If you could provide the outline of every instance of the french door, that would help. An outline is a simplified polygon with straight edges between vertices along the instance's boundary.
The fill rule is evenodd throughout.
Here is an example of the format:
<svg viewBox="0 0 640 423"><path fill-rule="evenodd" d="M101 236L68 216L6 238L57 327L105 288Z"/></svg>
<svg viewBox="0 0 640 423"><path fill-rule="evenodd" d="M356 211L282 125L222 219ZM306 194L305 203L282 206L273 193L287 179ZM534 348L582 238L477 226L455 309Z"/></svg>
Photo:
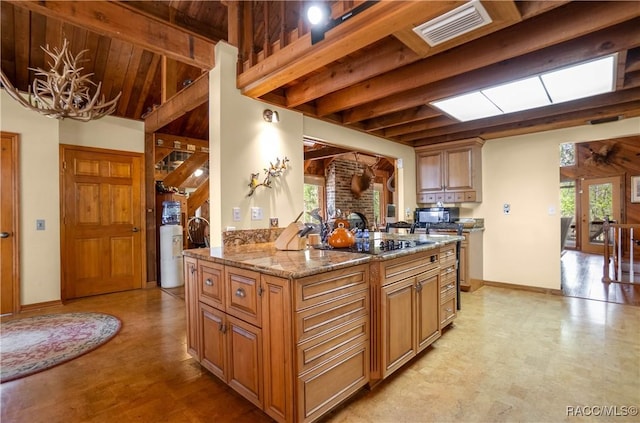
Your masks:
<svg viewBox="0 0 640 423"><path fill-rule="evenodd" d="M605 253L603 249L604 244L603 223L605 216L620 223L621 215L622 179L619 175L605 178L583 179L581 186L581 229L580 234L581 248L582 252L601 254Z"/></svg>

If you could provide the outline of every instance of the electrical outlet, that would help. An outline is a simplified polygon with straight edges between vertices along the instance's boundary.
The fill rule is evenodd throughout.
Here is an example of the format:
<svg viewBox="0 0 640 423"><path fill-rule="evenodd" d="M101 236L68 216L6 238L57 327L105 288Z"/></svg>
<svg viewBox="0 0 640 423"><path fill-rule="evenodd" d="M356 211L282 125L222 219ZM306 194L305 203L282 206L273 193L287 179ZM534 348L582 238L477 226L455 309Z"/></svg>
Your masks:
<svg viewBox="0 0 640 423"><path fill-rule="evenodd" d="M232 211L233 221L237 221L236 222L241 220L241 212L239 207L233 207Z"/></svg>
<svg viewBox="0 0 640 423"><path fill-rule="evenodd" d="M251 207L251 220L255 221L258 220L262 220L263 218L263 212L261 207Z"/></svg>
<svg viewBox="0 0 640 423"><path fill-rule="evenodd" d="M36 230L40 231L44 231L45 229L45 220L43 219L37 219L36 222Z"/></svg>
<svg viewBox="0 0 640 423"><path fill-rule="evenodd" d="M503 213L506 215L510 214L510 204L506 203L504 204L503 205Z"/></svg>

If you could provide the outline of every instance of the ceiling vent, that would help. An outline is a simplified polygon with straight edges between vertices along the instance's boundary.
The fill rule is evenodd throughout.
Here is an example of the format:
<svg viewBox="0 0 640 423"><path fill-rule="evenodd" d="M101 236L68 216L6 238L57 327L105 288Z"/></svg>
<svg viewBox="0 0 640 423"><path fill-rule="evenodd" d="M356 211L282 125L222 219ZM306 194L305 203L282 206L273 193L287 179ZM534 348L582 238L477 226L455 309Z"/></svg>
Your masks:
<svg viewBox="0 0 640 423"><path fill-rule="evenodd" d="M443 15L433 19L412 29L432 47L471 31L481 27L492 22L491 18L480 2L479 0L472 0L467 3Z"/></svg>

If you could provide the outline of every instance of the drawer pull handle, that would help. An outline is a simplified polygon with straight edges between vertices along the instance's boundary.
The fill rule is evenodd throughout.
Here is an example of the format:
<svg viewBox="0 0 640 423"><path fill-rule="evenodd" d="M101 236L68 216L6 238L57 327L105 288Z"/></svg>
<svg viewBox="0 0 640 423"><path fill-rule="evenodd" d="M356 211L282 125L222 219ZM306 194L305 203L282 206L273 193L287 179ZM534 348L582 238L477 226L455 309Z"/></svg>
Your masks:
<svg viewBox="0 0 640 423"><path fill-rule="evenodd" d="M455 285L452 283L450 284L448 284L447 287L449 289L454 288Z"/></svg>
<svg viewBox="0 0 640 423"><path fill-rule="evenodd" d="M446 308L446 311L447 313L451 313L453 310L450 308Z"/></svg>
<svg viewBox="0 0 640 423"><path fill-rule="evenodd" d="M212 280L208 278L208 279L205 280L205 285L209 286L213 286L213 284Z"/></svg>
<svg viewBox="0 0 640 423"><path fill-rule="evenodd" d="M422 284L420 283L416 283L415 288L417 292L421 292L423 288Z"/></svg>
<svg viewBox="0 0 640 423"><path fill-rule="evenodd" d="M243 288L239 288L235 291L235 295L238 297L242 298L246 297L246 294Z"/></svg>

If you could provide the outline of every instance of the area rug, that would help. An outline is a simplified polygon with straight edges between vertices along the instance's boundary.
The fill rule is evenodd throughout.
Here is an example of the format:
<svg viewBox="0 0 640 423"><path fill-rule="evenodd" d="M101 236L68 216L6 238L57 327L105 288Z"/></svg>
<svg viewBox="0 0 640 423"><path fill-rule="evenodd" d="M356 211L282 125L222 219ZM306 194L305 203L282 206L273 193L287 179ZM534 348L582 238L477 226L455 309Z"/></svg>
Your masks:
<svg viewBox="0 0 640 423"><path fill-rule="evenodd" d="M0 383L16 379L33 374L71 360L92 350L107 342L119 331L121 324L119 319L108 314L82 312L78 313L49 314L7 321L0 324Z"/></svg>

